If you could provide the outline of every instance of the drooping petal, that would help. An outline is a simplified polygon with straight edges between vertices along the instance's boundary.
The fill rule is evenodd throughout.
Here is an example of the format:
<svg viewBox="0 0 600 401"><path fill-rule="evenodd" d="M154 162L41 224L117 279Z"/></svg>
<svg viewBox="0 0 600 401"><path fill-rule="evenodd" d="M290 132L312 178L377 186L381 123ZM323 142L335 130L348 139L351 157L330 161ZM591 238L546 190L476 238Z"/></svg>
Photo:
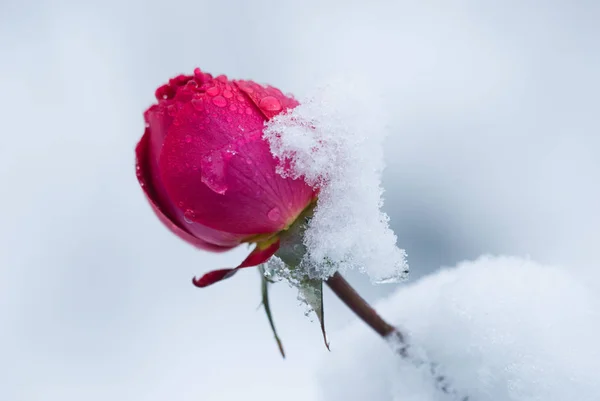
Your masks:
<svg viewBox="0 0 600 401"><path fill-rule="evenodd" d="M179 237L198 248L215 252L220 252L228 250L239 244L239 240L232 238L226 238L226 233L220 234L221 238L220 245L218 245L219 241L209 242L191 234L191 233L177 223L177 219L172 217L174 212L173 208L167 210L164 205L171 205L166 202L160 202L151 174L151 168L149 158L150 133L147 128L136 148L136 171L138 180L153 210L161 222Z"/></svg>
<svg viewBox="0 0 600 401"><path fill-rule="evenodd" d="M207 96L197 99L195 103L185 104L173 122L166 137L160 158L160 174L170 199L188 213L190 220L219 231L248 235L277 232L291 223L313 198L313 190L301 180L284 179L275 172L277 162L271 154L267 143L262 139L265 117L251 100L235 87L216 78L213 86L207 89Z"/></svg>
<svg viewBox="0 0 600 401"><path fill-rule="evenodd" d="M199 279L194 277L192 281L195 286L200 287L205 287L232 276L240 269L255 266L265 262L279 249L279 238L264 245L258 244L256 247L240 265L235 268L221 269L209 272L204 275Z"/></svg>

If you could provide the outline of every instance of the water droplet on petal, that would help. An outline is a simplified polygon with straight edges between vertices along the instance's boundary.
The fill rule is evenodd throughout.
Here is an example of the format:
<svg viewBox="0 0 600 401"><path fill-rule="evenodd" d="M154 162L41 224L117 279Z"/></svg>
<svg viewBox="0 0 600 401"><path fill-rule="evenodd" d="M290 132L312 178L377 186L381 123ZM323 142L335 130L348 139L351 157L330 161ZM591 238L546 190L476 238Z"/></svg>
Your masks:
<svg viewBox="0 0 600 401"><path fill-rule="evenodd" d="M223 96L228 99L232 98L233 97L233 93L229 89L228 91L227 89L223 91Z"/></svg>
<svg viewBox="0 0 600 401"><path fill-rule="evenodd" d="M185 142L187 143L191 143L192 141L192 139L191 134L190 136L189 134L185 136Z"/></svg>
<svg viewBox="0 0 600 401"><path fill-rule="evenodd" d="M214 97L212 101L217 107L226 107L228 103L226 99L222 96L219 95L219 96Z"/></svg>
<svg viewBox="0 0 600 401"><path fill-rule="evenodd" d="M245 114L251 115L252 113L252 109L249 107L247 107L245 111L247 113Z"/></svg>
<svg viewBox="0 0 600 401"><path fill-rule="evenodd" d="M191 100L192 106L197 110L202 111L204 108L204 103L202 98L195 98Z"/></svg>
<svg viewBox="0 0 600 401"><path fill-rule="evenodd" d="M231 104L229 108L230 110L230 111L234 112L237 111L237 106L235 104Z"/></svg>
<svg viewBox="0 0 600 401"><path fill-rule="evenodd" d="M228 188L226 183L225 170L225 161L221 151L216 150L204 156L201 160L201 181L210 189L219 194L224 194Z"/></svg>
<svg viewBox="0 0 600 401"><path fill-rule="evenodd" d="M239 86L242 90L248 93L252 93L255 91L246 83L240 83Z"/></svg>
<svg viewBox="0 0 600 401"><path fill-rule="evenodd" d="M207 89L206 93L211 96L215 96L219 94L220 92L220 90L218 86L214 86L208 89Z"/></svg>
<svg viewBox="0 0 600 401"><path fill-rule="evenodd" d="M189 224L190 224L194 223L193 218L195 217L195 213L190 209L189 209L184 212L184 221Z"/></svg>
<svg viewBox="0 0 600 401"><path fill-rule="evenodd" d="M282 108L280 101L276 98L272 96L266 96L260 100L259 105L260 108L267 111L280 111Z"/></svg>
<svg viewBox="0 0 600 401"><path fill-rule="evenodd" d="M168 115L172 117L176 115L177 113L177 107L173 104L172 104L167 107L167 111Z"/></svg>
<svg viewBox="0 0 600 401"><path fill-rule="evenodd" d="M193 78L186 83L185 87L190 90L194 90L198 88L199 85L198 84Z"/></svg>
<svg viewBox="0 0 600 401"><path fill-rule="evenodd" d="M268 212L267 217L272 221L276 221L280 218L281 214L279 209L278 207L274 207Z"/></svg>

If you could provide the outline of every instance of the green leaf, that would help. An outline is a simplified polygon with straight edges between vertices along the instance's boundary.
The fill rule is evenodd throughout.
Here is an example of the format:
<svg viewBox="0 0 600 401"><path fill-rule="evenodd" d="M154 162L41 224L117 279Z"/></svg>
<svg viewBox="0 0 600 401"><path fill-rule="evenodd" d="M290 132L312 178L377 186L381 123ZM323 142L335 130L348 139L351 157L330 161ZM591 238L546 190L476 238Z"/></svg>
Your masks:
<svg viewBox="0 0 600 401"><path fill-rule="evenodd" d="M262 304L265 309L266 314L271 328L275 339L279 348L279 350L283 358L285 358L285 353L283 348L282 343L277 333L272 316L269 300L268 293L268 287L270 283L274 282L270 280L264 275L264 270L263 265L259 266L259 271L261 275L261 282Z"/></svg>
<svg viewBox="0 0 600 401"><path fill-rule="evenodd" d="M322 333L325 345L329 351L330 349L326 334L324 322L323 293L323 281L318 279L305 279L300 282L298 287L301 295L305 301L314 311L320 323Z"/></svg>

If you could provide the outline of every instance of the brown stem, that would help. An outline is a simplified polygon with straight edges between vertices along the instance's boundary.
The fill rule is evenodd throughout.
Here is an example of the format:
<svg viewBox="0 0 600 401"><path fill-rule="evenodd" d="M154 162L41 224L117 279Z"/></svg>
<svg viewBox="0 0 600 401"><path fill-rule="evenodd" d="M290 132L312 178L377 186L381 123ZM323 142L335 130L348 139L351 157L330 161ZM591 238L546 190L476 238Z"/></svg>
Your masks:
<svg viewBox="0 0 600 401"><path fill-rule="evenodd" d="M335 294L359 317L369 326L382 337L388 337L393 334L395 335L397 340L404 342L404 337L398 329L391 325L381 318L377 312L358 294L343 277L342 275L337 272L325 282Z"/></svg>
<svg viewBox="0 0 600 401"><path fill-rule="evenodd" d="M408 359L416 366L420 366L426 363L438 389L446 394L452 395L455 400L469 401L469 396L459 394L451 385L446 377L438 372L437 365L433 363L424 361L419 358L412 355L405 337L402 332L382 319L379 315L350 285L337 271L333 276L326 280L327 284L331 289L349 308L369 326L382 337L387 339L391 339L395 349L402 357Z"/></svg>

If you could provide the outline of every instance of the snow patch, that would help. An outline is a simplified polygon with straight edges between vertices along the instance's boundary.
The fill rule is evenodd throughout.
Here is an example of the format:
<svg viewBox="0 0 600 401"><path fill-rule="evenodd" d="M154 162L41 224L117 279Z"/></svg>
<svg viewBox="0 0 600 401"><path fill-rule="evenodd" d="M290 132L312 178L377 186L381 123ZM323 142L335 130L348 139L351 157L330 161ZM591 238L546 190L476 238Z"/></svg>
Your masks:
<svg viewBox="0 0 600 401"><path fill-rule="evenodd" d="M531 261L512 257L482 257L474 262L463 262L453 269L442 271L401 289L376 307L381 314L409 334L409 342L430 361L437 364L437 369L461 395L468 395L470 401L597 401L600 396L600 343L597 338L600 328L600 297L570 271L562 268L541 265ZM399 401L437 401L454 399L435 388L431 374L399 357L362 322L358 321L342 332L331 335L333 351L324 358L320 374L323 400L332 401Z"/></svg>

